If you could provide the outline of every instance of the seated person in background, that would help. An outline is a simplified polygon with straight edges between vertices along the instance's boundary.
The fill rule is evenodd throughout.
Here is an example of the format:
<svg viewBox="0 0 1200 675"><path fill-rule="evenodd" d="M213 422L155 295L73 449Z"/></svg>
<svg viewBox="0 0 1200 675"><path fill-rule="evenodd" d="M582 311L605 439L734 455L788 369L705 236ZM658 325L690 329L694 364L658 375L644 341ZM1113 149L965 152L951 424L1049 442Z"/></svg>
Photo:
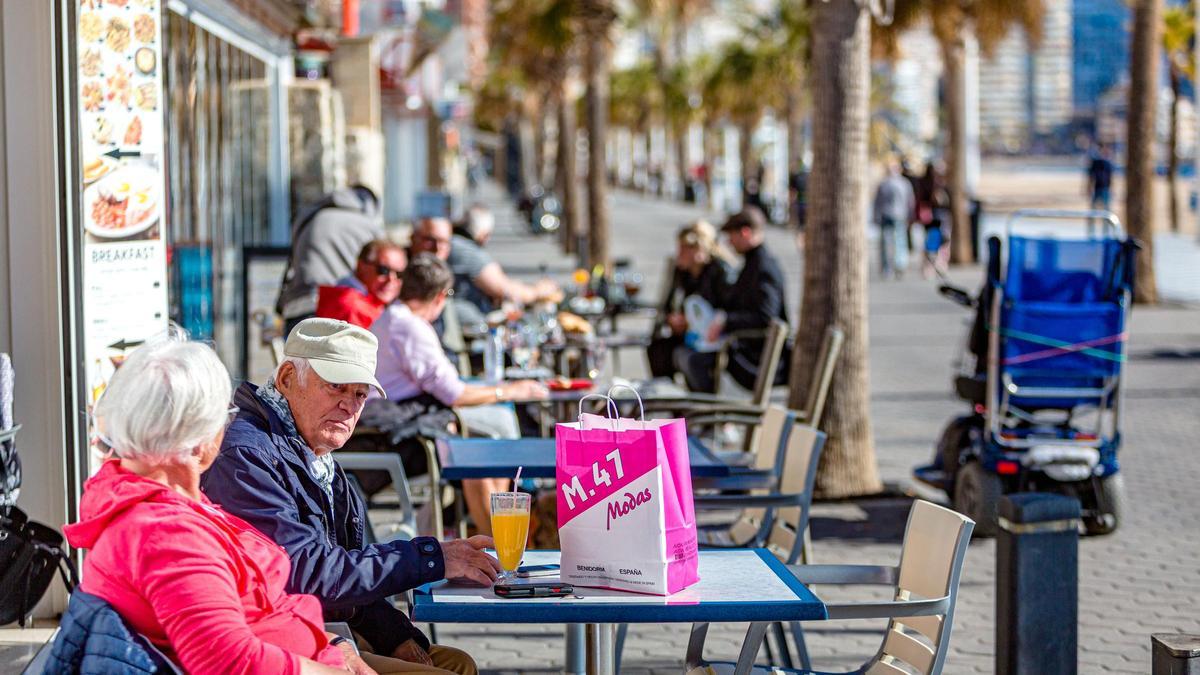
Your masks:
<svg viewBox="0 0 1200 675"><path fill-rule="evenodd" d="M778 262L764 247L766 219L756 207L747 207L727 220L721 229L728 237L731 247L744 258L744 265L735 282L729 289L720 308L725 312L717 316L709 327L708 341L715 341L736 331L765 329L774 318L787 323L784 288L784 275ZM714 370L717 356L716 352L697 352L682 346L676 352L676 365L683 374L691 391L715 392ZM742 338L735 341L729 352L728 372L740 386L753 387L764 343L762 338ZM785 357L781 360L776 380L782 375L786 376L789 359Z"/></svg>
<svg viewBox="0 0 1200 675"><path fill-rule="evenodd" d="M674 350L684 344L684 336L688 327L683 312L684 300L691 295L699 296L715 308L721 306L733 275L732 270L718 246L716 229L705 221L699 220L680 229L677 238L676 265L664 305L660 309L661 318L646 352L652 377L673 377L676 372L673 357Z"/></svg>
<svg viewBox="0 0 1200 675"><path fill-rule="evenodd" d="M480 549L494 545L489 536L441 542L430 536L365 545L366 505L351 487L332 453L346 443L356 426L371 386L378 387L375 372L377 342L371 332L344 322L315 318L300 323L290 334L284 348L285 359L262 387L243 382L233 397L240 411L225 435L220 453L200 481L206 495L228 512L242 517L287 551L292 561L288 590L311 593L320 600L327 621L346 621L361 639L362 659L380 674L411 671L473 674L477 671L470 656L456 649L432 644L388 598L428 582L447 578L487 585L494 581L499 563Z"/></svg>
<svg viewBox="0 0 1200 675"><path fill-rule="evenodd" d="M319 600L284 589L292 567L287 554L247 522L213 505L200 490L200 476L217 455L230 414L230 376L213 350L203 344L172 339L147 344L134 351L112 378L96 407L97 426L113 455L86 484L80 506L80 521L63 528L70 545L87 549L81 590L106 600L130 625L186 672L333 673L372 673L351 648L324 630Z"/></svg>
<svg viewBox="0 0 1200 675"><path fill-rule="evenodd" d="M318 286L335 284L352 272L356 256L367 241L384 236L383 222L378 199L370 189L360 185L334 191L300 215L293 225L291 237L292 245L287 267L275 308L285 321L285 330L289 333L298 322L315 314Z"/></svg>
<svg viewBox="0 0 1200 675"><path fill-rule="evenodd" d="M549 394L544 386L533 380L512 381L494 385L464 383L442 350L431 324L442 312L451 289L452 275L445 262L427 253L411 259L403 279L399 301L390 306L370 328L379 340L379 381L389 400L371 403L370 423L395 437L405 435L404 427L419 426L422 418L455 407L472 432L493 437L520 437L514 410L508 405L488 405L514 400L543 399ZM467 507L480 533L490 533L490 492L508 490L508 479L464 480L463 489ZM428 472L424 452L401 454L411 476Z"/></svg>
<svg viewBox="0 0 1200 675"><path fill-rule="evenodd" d="M423 219L414 232L412 250L418 253L433 253L448 264L454 275L455 304L461 324L466 325L482 321L484 316L507 299L523 305L533 304L539 300L561 298L561 291L553 281L544 279L530 285L509 277L484 249L482 243L487 241L494 227L494 221L486 210L473 209L474 218L469 213L468 226L473 238L453 234L450 222L441 218Z"/></svg>
<svg viewBox="0 0 1200 675"><path fill-rule="evenodd" d="M407 256L403 247L387 239L374 239L366 244L359 253L353 275L343 278L334 286L323 286L319 287L316 317L345 321L367 329L383 311L385 307L399 296L401 276L407 264Z"/></svg>

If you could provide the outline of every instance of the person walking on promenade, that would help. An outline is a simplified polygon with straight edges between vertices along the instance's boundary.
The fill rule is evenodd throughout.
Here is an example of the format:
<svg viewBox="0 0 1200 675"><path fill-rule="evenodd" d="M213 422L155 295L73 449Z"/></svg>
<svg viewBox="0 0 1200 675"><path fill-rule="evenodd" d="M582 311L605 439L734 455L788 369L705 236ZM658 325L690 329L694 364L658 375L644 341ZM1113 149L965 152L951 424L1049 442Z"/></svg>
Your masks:
<svg viewBox="0 0 1200 675"><path fill-rule="evenodd" d="M873 218L880 229L880 242L881 270L884 277L894 276L900 279L906 267L908 248L906 233L907 225L915 209L915 199L912 187L908 180L901 175L899 164L893 159L888 162L886 175L877 188L873 205Z"/></svg>

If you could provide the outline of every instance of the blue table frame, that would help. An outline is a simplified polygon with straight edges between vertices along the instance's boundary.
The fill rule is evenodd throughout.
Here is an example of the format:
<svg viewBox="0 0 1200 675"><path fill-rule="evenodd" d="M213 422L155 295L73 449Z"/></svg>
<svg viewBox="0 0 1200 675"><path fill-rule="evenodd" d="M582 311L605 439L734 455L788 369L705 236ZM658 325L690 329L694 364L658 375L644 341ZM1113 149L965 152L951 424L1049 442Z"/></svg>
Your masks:
<svg viewBox="0 0 1200 675"><path fill-rule="evenodd" d="M437 448L441 478L451 480L510 477L514 475L518 467L523 467L523 477L555 478L555 438L496 439L451 437L437 440ZM696 438L689 436L689 451L692 476L720 478L730 475L730 467L718 458Z"/></svg>
<svg viewBox="0 0 1200 675"><path fill-rule="evenodd" d="M799 621L824 620L828 618L825 604L793 576L776 557L765 549L700 550L700 582L674 595L663 597L588 588L576 588L576 596L560 599L508 600L497 597L490 589L456 587L440 582L425 585L414 591L413 621L460 623L515 624L587 623L589 673L610 673L615 662L612 623L687 623ZM747 578L757 574L781 583L766 584L746 583L728 584L731 565ZM529 551L524 561L535 565L558 561L558 551ZM720 595L719 599L705 600L706 593ZM438 600L439 591L454 600Z"/></svg>

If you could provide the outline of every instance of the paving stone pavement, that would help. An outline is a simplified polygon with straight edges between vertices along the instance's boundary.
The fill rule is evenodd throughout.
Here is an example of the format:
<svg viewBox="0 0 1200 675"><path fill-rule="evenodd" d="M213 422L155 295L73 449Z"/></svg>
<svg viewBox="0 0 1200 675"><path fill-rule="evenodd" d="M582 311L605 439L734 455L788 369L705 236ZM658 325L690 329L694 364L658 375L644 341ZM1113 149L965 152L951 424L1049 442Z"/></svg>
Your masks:
<svg viewBox="0 0 1200 675"><path fill-rule="evenodd" d="M1200 464L1195 460L1200 429L1200 306L1173 304L1133 311L1122 458L1128 493L1128 514L1115 535L1080 540L1079 664L1081 673L1147 673L1150 666L1149 637L1152 632L1200 632L1200 540L1194 528L1200 514ZM880 473L887 482L907 487L912 466L927 460L942 425L962 409L950 388L954 360L964 344L966 313L936 295L934 283L912 274L901 282L872 279L870 309L872 415ZM889 498L817 504L813 511L814 552L818 563L896 564L909 500ZM978 540L971 545L963 577L946 673L991 673L994 669L994 542ZM487 672L558 672L564 667L561 626L455 626L439 626L439 641L468 649ZM645 287L653 298L661 281L662 260L673 252L673 233L680 224L704 214L696 209L620 192L612 196L615 256L630 256L646 277ZM808 624L808 646L820 670L851 670L877 650L883 623L861 621ZM499 228L490 249L501 262L534 270L543 262L560 277L572 266L547 240L534 240L515 227L515 215L490 185L479 197L497 209ZM636 673L678 672L687 638L687 625L633 626L625 652L623 669ZM767 243L784 264L789 280L789 306L794 322L802 260L789 233L772 229ZM745 626L717 626L710 633L708 655L735 657ZM978 267L953 271L952 278L972 288L983 279ZM622 374L641 376L642 362L630 354L621 362ZM829 599L862 596L819 589Z"/></svg>

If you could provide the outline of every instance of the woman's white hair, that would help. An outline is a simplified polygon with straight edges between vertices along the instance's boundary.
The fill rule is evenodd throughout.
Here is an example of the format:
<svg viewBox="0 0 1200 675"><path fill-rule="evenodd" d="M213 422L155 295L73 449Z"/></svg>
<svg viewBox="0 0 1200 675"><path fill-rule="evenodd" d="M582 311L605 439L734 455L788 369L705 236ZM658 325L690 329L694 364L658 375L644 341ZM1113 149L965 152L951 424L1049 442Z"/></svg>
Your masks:
<svg viewBox="0 0 1200 675"><path fill-rule="evenodd" d="M232 389L229 374L213 349L205 344L173 336L146 343L135 350L113 376L94 410L98 424L104 438L118 457L137 460L152 464L172 463L186 458L194 448L214 438L226 424Z"/></svg>

